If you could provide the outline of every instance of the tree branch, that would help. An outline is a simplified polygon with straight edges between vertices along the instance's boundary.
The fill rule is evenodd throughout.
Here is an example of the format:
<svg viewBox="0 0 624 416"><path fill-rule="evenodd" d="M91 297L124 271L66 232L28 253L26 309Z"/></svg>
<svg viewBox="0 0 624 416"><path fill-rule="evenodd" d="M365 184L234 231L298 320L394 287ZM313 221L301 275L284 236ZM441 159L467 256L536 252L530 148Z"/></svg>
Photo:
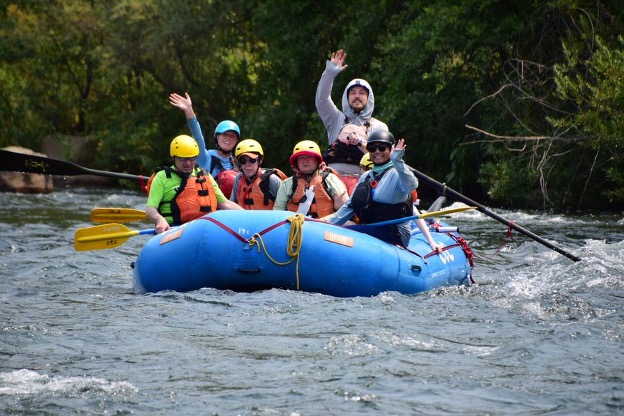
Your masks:
<svg viewBox="0 0 624 416"><path fill-rule="evenodd" d="M469 125L465 125L465 127L481 134L495 140L478 140L462 143L463 145L486 142L493 142L491 141L499 142L542 141L546 141L568 143L575 143L583 141L587 138L583 136L571 137L564 137L560 135L552 136L509 136L497 135Z"/></svg>

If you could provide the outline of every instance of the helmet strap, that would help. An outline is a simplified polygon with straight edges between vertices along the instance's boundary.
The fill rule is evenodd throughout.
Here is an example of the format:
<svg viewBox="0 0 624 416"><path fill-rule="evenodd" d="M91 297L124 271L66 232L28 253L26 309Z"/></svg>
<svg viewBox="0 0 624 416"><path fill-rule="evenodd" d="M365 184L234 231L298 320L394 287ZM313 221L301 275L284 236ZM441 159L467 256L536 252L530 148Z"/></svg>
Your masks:
<svg viewBox="0 0 624 416"><path fill-rule="evenodd" d="M219 153L223 155L224 157L228 157L232 155L232 150L228 152L227 152L220 147L217 142L216 148L218 152Z"/></svg>
<svg viewBox="0 0 624 416"><path fill-rule="evenodd" d="M260 173L260 165L259 162L257 168L255 172L251 177L247 177L246 175L243 175L248 183L250 183L258 177ZM241 172L242 170L242 165L241 167Z"/></svg>

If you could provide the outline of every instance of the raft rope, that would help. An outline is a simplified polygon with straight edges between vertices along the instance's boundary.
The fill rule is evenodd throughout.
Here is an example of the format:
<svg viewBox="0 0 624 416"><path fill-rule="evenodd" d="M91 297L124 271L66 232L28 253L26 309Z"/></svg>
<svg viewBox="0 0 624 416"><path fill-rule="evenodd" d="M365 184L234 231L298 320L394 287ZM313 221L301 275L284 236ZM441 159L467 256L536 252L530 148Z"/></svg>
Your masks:
<svg viewBox="0 0 624 416"><path fill-rule="evenodd" d="M250 247L257 246L258 253L264 252L269 259L275 264L279 266L285 266L296 260L296 289L300 291L300 280L299 271L300 255L303 239L303 225L306 219L304 215L299 212L283 221L279 222L258 233L255 233L249 240L245 240L244 238L224 224L208 216L200 218L214 223L244 243L248 243ZM290 222L291 225L288 237L287 249L287 253L290 258L288 261L280 262L274 259L268 251L266 245L263 240L262 235L288 222ZM453 238L458 243L443 247L444 251L457 247L461 247L469 261L472 270L474 266L473 259L473 253L465 239L449 232L444 234L446 234ZM407 248L401 247L414 254L422 258L425 261L429 257L438 253L434 251L423 256ZM471 272L469 276L472 283L475 283ZM511 237L511 225L508 231L508 237Z"/></svg>
<svg viewBox="0 0 624 416"><path fill-rule="evenodd" d="M515 241L512 234L513 225L514 223L513 222L509 222L509 226L506 235L498 249L495 251L493 255L495 255L499 253L508 241Z"/></svg>
<svg viewBox="0 0 624 416"><path fill-rule="evenodd" d="M443 251L450 250L451 248L460 247L464 252L468 260L470 265L470 270L469 277L471 284L476 284L472 274L472 270L474 267L474 259L475 255L470 248L468 242L463 238L457 235L452 232L444 232L440 230L441 224L437 223L432 224L436 232L443 233L454 239L457 243L443 247ZM424 256L425 259L438 253L436 251L432 251L432 252Z"/></svg>
<svg viewBox="0 0 624 416"><path fill-rule="evenodd" d="M472 272L473 267L474 269L474 263L473 259L474 255L467 242L464 238L450 233L447 234L452 237L457 243L461 247L469 261L470 267L470 272L469 276L471 284L477 284L473 277Z"/></svg>
<svg viewBox="0 0 624 416"><path fill-rule="evenodd" d="M283 262L276 261L269 253L263 240L261 233L254 234L248 241L250 247L257 245L259 254L263 250L267 257L276 265L283 266L290 264L296 259L296 265L295 269L296 273L296 289L300 291L299 264L301 246L302 248L303 236L302 227L305 221L305 217L302 213L297 213L286 220L291 223L291 225L288 237L287 249L287 253L290 258L290 260Z"/></svg>

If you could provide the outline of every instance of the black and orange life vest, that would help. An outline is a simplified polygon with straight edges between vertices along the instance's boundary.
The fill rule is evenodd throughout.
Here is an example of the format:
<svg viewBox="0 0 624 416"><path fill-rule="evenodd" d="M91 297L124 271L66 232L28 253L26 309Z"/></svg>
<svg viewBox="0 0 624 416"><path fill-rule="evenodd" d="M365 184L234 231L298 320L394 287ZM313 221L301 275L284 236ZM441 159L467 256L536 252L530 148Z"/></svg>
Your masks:
<svg viewBox="0 0 624 416"><path fill-rule="evenodd" d="M351 207L362 225L407 217L413 215L413 198L418 195L413 191L408 194L404 202L393 204L378 202L373 200L372 191L377 185L385 174L393 168L389 168L379 174L369 174L368 177L357 185L351 197Z"/></svg>
<svg viewBox="0 0 624 416"><path fill-rule="evenodd" d="M200 217L206 214L217 210L217 200L214 188L209 178L204 175L201 169L196 170L197 176L183 174L167 166L163 166L156 169L149 179L147 185L147 191L149 192L154 177L160 170L164 170L168 179L174 174L181 178L181 183L172 201L161 201L158 208L159 213L165 217L170 217L172 221L171 225L179 225ZM163 207L167 205L170 207L170 213L163 212Z"/></svg>
<svg viewBox="0 0 624 416"><path fill-rule="evenodd" d="M271 195L269 191L270 183L270 176L274 174L278 176L282 180L286 179L286 175L279 169L265 169L260 175L256 175L251 182L243 173L238 185L236 200L240 206L247 210L270 210L274 208L275 197Z"/></svg>
<svg viewBox="0 0 624 416"><path fill-rule="evenodd" d="M309 211L307 215L313 218L321 218L335 212L334 201L330 194L328 193L326 179L329 174L333 173L340 178L335 170L330 168L326 168L314 176L309 182L302 177L298 178L293 178L292 189L292 195L288 203L287 208L289 211L296 212L303 197L306 190L313 186L315 196Z"/></svg>

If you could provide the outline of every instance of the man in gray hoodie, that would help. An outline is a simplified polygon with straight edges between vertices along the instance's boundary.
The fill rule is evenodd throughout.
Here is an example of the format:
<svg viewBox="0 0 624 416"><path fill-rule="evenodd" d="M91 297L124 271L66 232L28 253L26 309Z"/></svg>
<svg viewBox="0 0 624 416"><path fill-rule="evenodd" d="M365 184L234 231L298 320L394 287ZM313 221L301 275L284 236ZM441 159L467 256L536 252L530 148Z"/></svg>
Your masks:
<svg viewBox="0 0 624 416"><path fill-rule="evenodd" d="M328 160L330 166L348 173L352 164L354 172L359 173L359 160L366 151L366 138L359 135L348 136L347 141L341 144L336 143L343 127L348 124L366 127L366 136L377 130L389 131L386 124L372 117L374 109L374 96L372 88L366 80L355 78L347 84L342 96L342 111L338 109L330 97L334 80L338 74L346 69L348 65L344 65L347 54L341 49L331 54L331 59L326 62L326 67L317 86L315 101L316 108L327 131L329 148L327 152L333 152L335 160ZM360 158L355 154L360 151Z"/></svg>

